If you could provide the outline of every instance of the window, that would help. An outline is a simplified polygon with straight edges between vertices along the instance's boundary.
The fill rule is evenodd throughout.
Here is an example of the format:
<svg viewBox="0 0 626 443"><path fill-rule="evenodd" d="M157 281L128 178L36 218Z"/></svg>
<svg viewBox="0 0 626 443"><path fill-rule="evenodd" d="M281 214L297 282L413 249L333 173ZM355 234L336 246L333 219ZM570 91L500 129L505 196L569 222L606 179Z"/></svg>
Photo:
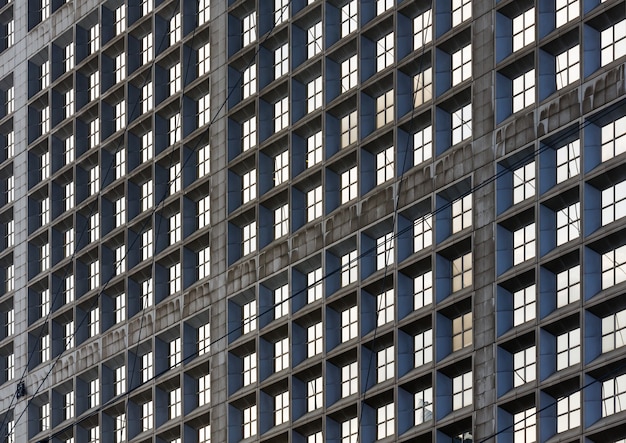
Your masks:
<svg viewBox="0 0 626 443"><path fill-rule="evenodd" d="M379 39L376 43L376 61L377 71L379 72L394 63L394 33L392 32Z"/></svg>
<svg viewBox="0 0 626 443"><path fill-rule="evenodd" d="M626 216L626 180L602 190L601 194L602 208L602 225L604 226L609 224L616 220Z"/></svg>
<svg viewBox="0 0 626 443"><path fill-rule="evenodd" d="M289 307L288 301L289 299L289 288L288 284L286 284L280 287L279 287L274 290L274 318L277 319L284 316L288 315Z"/></svg>
<svg viewBox="0 0 626 443"><path fill-rule="evenodd" d="M341 37L345 37L356 30L358 26L357 11L357 0L351 0L341 7Z"/></svg>
<svg viewBox="0 0 626 443"><path fill-rule="evenodd" d="M89 429L89 443L100 443L99 432L99 426L97 425Z"/></svg>
<svg viewBox="0 0 626 443"><path fill-rule="evenodd" d="M170 46L173 46L181 40L182 33L181 22L181 12L177 12L170 20L169 31Z"/></svg>
<svg viewBox="0 0 626 443"><path fill-rule="evenodd" d="M274 103L274 130L276 133L288 127L289 123L289 101L288 97L283 97L283 98Z"/></svg>
<svg viewBox="0 0 626 443"><path fill-rule="evenodd" d="M41 5L40 9L41 21L43 21L47 19L50 15L50 0L41 0Z"/></svg>
<svg viewBox="0 0 626 443"><path fill-rule="evenodd" d="M308 58L311 58L322 51L323 46L322 39L322 22L318 22L310 27L307 32L307 52Z"/></svg>
<svg viewBox="0 0 626 443"><path fill-rule="evenodd" d="M99 95L100 89L99 87L100 83L100 75L99 71L95 71L89 75L89 95L91 102L97 99Z"/></svg>
<svg viewBox="0 0 626 443"><path fill-rule="evenodd" d="M14 246L15 230L15 225L14 220L8 220L6 224L6 248L10 248L10 247Z"/></svg>
<svg viewBox="0 0 626 443"><path fill-rule="evenodd" d="M472 252L467 252L469 253L456 258L451 261L452 292L468 287L472 285Z"/></svg>
<svg viewBox="0 0 626 443"><path fill-rule="evenodd" d="M181 167L180 163L174 163L169 169L169 192L171 196L181 190Z"/></svg>
<svg viewBox="0 0 626 443"><path fill-rule="evenodd" d="M345 60L341 62L341 84L343 92L347 91L354 87L358 85L358 77L357 73L358 67L358 63L357 54L351 56Z"/></svg>
<svg viewBox="0 0 626 443"><path fill-rule="evenodd" d="M141 102L142 108L142 113L147 113L152 109L153 105L153 87L152 82L148 82L142 86L142 98Z"/></svg>
<svg viewBox="0 0 626 443"><path fill-rule="evenodd" d="M472 136L472 105L470 103L452 112L451 116L452 126L452 146Z"/></svg>
<svg viewBox="0 0 626 443"><path fill-rule="evenodd" d="M307 273L307 298L309 303L312 303L317 300L321 299L323 295L323 291L322 280L323 280L321 268L317 268L312 271Z"/></svg>
<svg viewBox="0 0 626 443"><path fill-rule="evenodd" d="M97 306L89 311L89 335L90 337L94 337L100 333L99 322L99 310Z"/></svg>
<svg viewBox="0 0 626 443"><path fill-rule="evenodd" d="M394 91L395 90L391 89L377 97L376 102L376 127L379 128L389 123L393 122L394 118Z"/></svg>
<svg viewBox="0 0 626 443"><path fill-rule="evenodd" d="M377 185L381 185L385 182L394 178L394 148L395 147L391 146L381 151L376 154L376 181Z"/></svg>
<svg viewBox="0 0 626 443"><path fill-rule="evenodd" d="M45 243L41 246L40 251L40 271L43 272L50 268L50 245L49 243Z"/></svg>
<svg viewBox="0 0 626 443"><path fill-rule="evenodd" d="M323 87L322 76L316 78L307 84L307 112L312 112L322 106L323 99L322 98Z"/></svg>
<svg viewBox="0 0 626 443"><path fill-rule="evenodd" d="M433 290L432 271L428 271L414 278L414 309L417 310L423 307L431 304L433 300Z"/></svg>
<svg viewBox="0 0 626 443"><path fill-rule="evenodd" d="M182 391L180 387L179 387L169 392L169 404L168 411L169 419L173 419L180 416L182 413Z"/></svg>
<svg viewBox="0 0 626 443"><path fill-rule="evenodd" d="M531 346L531 347L521 350L513 354L513 383L514 387L518 387L536 379L536 346Z"/></svg>
<svg viewBox="0 0 626 443"><path fill-rule="evenodd" d="M99 144L100 140L100 131L99 118L97 117L90 121L89 126L89 138L90 148L94 148Z"/></svg>
<svg viewBox="0 0 626 443"><path fill-rule="evenodd" d="M100 189L99 184L99 169L98 165L95 165L95 166L89 169L89 186L90 194L93 195L97 195Z"/></svg>
<svg viewBox="0 0 626 443"><path fill-rule="evenodd" d="M388 347L381 350L377 351L377 383L383 382L394 377L395 372L394 347L393 345Z"/></svg>
<svg viewBox="0 0 626 443"><path fill-rule="evenodd" d="M279 372L285 369L289 368L289 338L285 336L285 338L278 340L274 345L275 350L274 359L275 372Z"/></svg>
<svg viewBox="0 0 626 443"><path fill-rule="evenodd" d="M168 359L170 368L174 368L181 364L182 360L182 345L181 338L177 337L169 342L169 355Z"/></svg>
<svg viewBox="0 0 626 443"><path fill-rule="evenodd" d="M50 344L50 336L49 334L45 334L41 336L40 343L40 353L41 361L42 363L46 362L50 360L50 351L51 353Z"/></svg>
<svg viewBox="0 0 626 443"><path fill-rule="evenodd" d="M257 246L256 237L256 221L254 221L249 224L243 226L242 230L243 238L243 255L246 255L255 251Z"/></svg>
<svg viewBox="0 0 626 443"><path fill-rule="evenodd" d="M534 103L535 101L535 70L532 69L517 77L512 80L512 86L513 100L512 107L513 113L517 112Z"/></svg>
<svg viewBox="0 0 626 443"><path fill-rule="evenodd" d="M513 203L516 204L535 195L535 162L533 161L513 171Z"/></svg>
<svg viewBox="0 0 626 443"><path fill-rule="evenodd" d="M290 151L286 150L279 154L274 157L274 182L275 186L277 186L288 181L289 179L289 152Z"/></svg>
<svg viewBox="0 0 626 443"><path fill-rule="evenodd" d="M377 15L380 15L393 6L394 1L392 0L376 0L376 11Z"/></svg>
<svg viewBox="0 0 626 443"><path fill-rule="evenodd" d="M307 442L305 443L321 443L323 442L323 438L322 431L318 431L318 432L311 434L307 436Z"/></svg>
<svg viewBox="0 0 626 443"><path fill-rule="evenodd" d="M116 275L122 274L126 269L126 257L125 246L121 245L120 247L115 248L115 267L114 267Z"/></svg>
<svg viewBox="0 0 626 443"><path fill-rule="evenodd" d="M359 425L357 416L353 418L342 422L341 427L341 443L358 443L359 432L358 431Z"/></svg>
<svg viewBox="0 0 626 443"><path fill-rule="evenodd" d="M289 209L287 204L281 206L274 210L274 232L275 240L289 233Z"/></svg>
<svg viewBox="0 0 626 443"><path fill-rule="evenodd" d="M8 310L7 309L5 321L6 319L5 332L5 337L8 337L14 334L15 322L15 312L13 308L12 308Z"/></svg>
<svg viewBox="0 0 626 443"><path fill-rule="evenodd" d="M180 213L176 213L169 218L169 236L170 244L176 243L180 241L182 237L182 221Z"/></svg>
<svg viewBox="0 0 626 443"><path fill-rule="evenodd" d="M557 401L557 434L580 426L581 424L581 405L580 390L562 398Z"/></svg>
<svg viewBox="0 0 626 443"><path fill-rule="evenodd" d="M252 300L242 306L242 322L243 334L246 334L256 329L256 301Z"/></svg>
<svg viewBox="0 0 626 443"><path fill-rule="evenodd" d="M45 89L49 86L50 74L50 64L49 60L45 60L47 61L42 62L42 64L40 67L40 90L44 90Z"/></svg>
<svg viewBox="0 0 626 443"><path fill-rule="evenodd" d="M115 72L116 82L118 83L125 79L126 71L126 58L125 53L122 52L115 57Z"/></svg>
<svg viewBox="0 0 626 443"><path fill-rule="evenodd" d="M153 233L152 229L148 229L142 233L141 238L141 254L142 260L146 260L152 257L153 243Z"/></svg>
<svg viewBox="0 0 626 443"><path fill-rule="evenodd" d="M358 336L358 309L356 305L341 311L341 336L342 344Z"/></svg>
<svg viewBox="0 0 626 443"><path fill-rule="evenodd" d="M417 16L413 20L413 33L414 37L413 42L413 49L416 50L424 46L432 41L432 33L433 29L432 22L432 10L430 9Z"/></svg>
<svg viewBox="0 0 626 443"><path fill-rule="evenodd" d="M513 232L513 264L517 265L535 256L535 223L533 222Z"/></svg>
<svg viewBox="0 0 626 443"><path fill-rule="evenodd" d="M471 370L470 371L452 378L452 409L457 410L472 404L472 387L473 383Z"/></svg>
<svg viewBox="0 0 626 443"><path fill-rule="evenodd" d="M433 126L428 126L418 131L413 134L413 165L416 166L429 159L433 156Z"/></svg>
<svg viewBox="0 0 626 443"><path fill-rule="evenodd" d="M382 439L393 435L395 428L394 403L391 403L384 405L377 408L377 438Z"/></svg>
<svg viewBox="0 0 626 443"><path fill-rule="evenodd" d="M170 146L180 142L181 138L181 123L182 123L179 112L169 117L169 138Z"/></svg>
<svg viewBox="0 0 626 443"><path fill-rule="evenodd" d="M46 431L50 429L50 403L45 403L40 406L40 431Z"/></svg>
<svg viewBox="0 0 626 443"><path fill-rule="evenodd" d="M581 347L580 328L577 328L560 335L556 336L557 356L556 365L557 371L561 370L573 365L580 363L581 359Z"/></svg>
<svg viewBox="0 0 626 443"><path fill-rule="evenodd" d="M142 64L146 64L153 60L153 40L152 33L149 33L142 37Z"/></svg>
<svg viewBox="0 0 626 443"><path fill-rule="evenodd" d="M427 363L432 362L433 356L433 338L432 329L428 329L417 333L414 337L414 344L415 348L414 353L414 364L416 368L418 368Z"/></svg>
<svg viewBox="0 0 626 443"><path fill-rule="evenodd" d="M601 66L604 66L622 57L626 54L626 33L624 30L626 27L626 19L625 19L603 30L600 35L601 45Z"/></svg>
<svg viewBox="0 0 626 443"><path fill-rule="evenodd" d="M49 106L44 106L41 110L41 131L42 135L45 134L50 131L50 106L48 105Z"/></svg>
<svg viewBox="0 0 626 443"><path fill-rule="evenodd" d="M340 189L341 197L341 203L344 204L357 197L358 190L357 186L358 182L358 178L357 167L355 166L341 173L341 191Z"/></svg>
<svg viewBox="0 0 626 443"><path fill-rule="evenodd" d="M204 406L210 404L210 374L202 375L198 380L198 406Z"/></svg>
<svg viewBox="0 0 626 443"><path fill-rule="evenodd" d="M377 326L381 326L385 324L394 320L394 288L384 291L377 295Z"/></svg>
<svg viewBox="0 0 626 443"><path fill-rule="evenodd" d="M394 263L394 237L393 232L388 232L390 233L385 234L377 239L376 249L377 259L377 270L385 269L383 268Z"/></svg>
<svg viewBox="0 0 626 443"><path fill-rule="evenodd" d="M65 324L64 325L64 344L66 349L70 349L74 347L74 323L75 322L71 321Z"/></svg>
<svg viewBox="0 0 626 443"><path fill-rule="evenodd" d="M471 0L452 0L452 27L456 26L460 24L471 17Z"/></svg>
<svg viewBox="0 0 626 443"><path fill-rule="evenodd" d="M513 434L515 443L533 443L537 441L537 427L536 408L533 407L513 414Z"/></svg>
<svg viewBox="0 0 626 443"><path fill-rule="evenodd" d="M243 410L243 439L256 435L257 431L257 408L255 404Z"/></svg>
<svg viewBox="0 0 626 443"><path fill-rule="evenodd" d="M246 151L257 145L256 144L256 116L254 116L249 119L244 121L242 125L242 151Z"/></svg>
<svg viewBox="0 0 626 443"><path fill-rule="evenodd" d="M152 350L142 355L141 371L141 375L142 383L145 383L149 381L153 378L153 355Z"/></svg>
<svg viewBox="0 0 626 443"><path fill-rule="evenodd" d="M358 259L356 250L352 250L346 254L341 256L341 286L343 287L348 285L357 281L358 275Z"/></svg>
<svg viewBox="0 0 626 443"><path fill-rule="evenodd" d="M626 309L612 314L606 317L602 318L602 352L605 353L617 349L626 345Z"/></svg>
<svg viewBox="0 0 626 443"><path fill-rule="evenodd" d="M100 403L99 399L100 389L100 379L96 378L89 381L89 387L88 396L89 408L97 407Z"/></svg>
<svg viewBox="0 0 626 443"><path fill-rule="evenodd" d="M126 170L126 154L125 149L122 147L115 152L115 176L117 180L125 176Z"/></svg>
<svg viewBox="0 0 626 443"><path fill-rule="evenodd" d="M169 82L170 96L176 94L181 88L181 63L177 63L169 68Z"/></svg>
<svg viewBox="0 0 626 443"><path fill-rule="evenodd" d="M197 254L198 254L198 278L201 279L208 277L210 274L210 247L206 247L199 250Z"/></svg>
<svg viewBox="0 0 626 443"><path fill-rule="evenodd" d="M310 412L322 407L323 405L323 382L322 377L317 377L307 382L307 411Z"/></svg>
<svg viewBox="0 0 626 443"><path fill-rule="evenodd" d="M556 28L559 28L571 20L579 16L579 0L556 0Z"/></svg>
<svg viewBox="0 0 626 443"><path fill-rule="evenodd" d="M74 206L75 197L74 186L74 182L70 182L64 185L64 201L65 211L70 211Z"/></svg>
<svg viewBox="0 0 626 443"><path fill-rule="evenodd" d="M73 42L70 42L64 49L64 60L65 72L69 72L73 69L74 65L74 46Z"/></svg>
<svg viewBox="0 0 626 443"><path fill-rule="evenodd" d="M170 292L175 293L179 292L182 288L182 271L180 262L175 264L171 265L169 269L169 275L170 279L169 280Z"/></svg>
<svg viewBox="0 0 626 443"><path fill-rule="evenodd" d="M556 154L556 182L560 183L579 174L580 168L580 141L578 139L570 143L557 149Z"/></svg>
<svg viewBox="0 0 626 443"><path fill-rule="evenodd" d="M556 216L556 226L557 230L556 235L556 242L558 246L579 237L580 233L580 202L577 202L557 211Z"/></svg>
<svg viewBox="0 0 626 443"><path fill-rule="evenodd" d="M99 264L99 260L95 260L89 264L89 286L90 290L94 290L99 288L99 283L100 281L99 276L100 269Z"/></svg>
<svg viewBox="0 0 626 443"><path fill-rule="evenodd" d="M323 327L321 322L312 325L307 328L307 354L309 358L314 356L323 352Z"/></svg>
<svg viewBox="0 0 626 443"><path fill-rule="evenodd" d="M74 91L73 89L69 89L69 90L65 92L64 97L65 118L69 118L73 115L74 111ZM12 91L13 88L12 88L8 91Z"/></svg>
<svg viewBox="0 0 626 443"><path fill-rule="evenodd" d="M602 382L602 417L606 417L626 410L626 390L626 373L613 378L609 379Z"/></svg>
<svg viewBox="0 0 626 443"><path fill-rule="evenodd" d="M252 353L244 356L243 359L243 386L247 386L257 382L257 361L256 352Z"/></svg>
<svg viewBox="0 0 626 443"><path fill-rule="evenodd" d="M154 304L154 295L152 291L152 277L151 277L141 282L141 305L144 309L149 307Z"/></svg>
<svg viewBox="0 0 626 443"><path fill-rule="evenodd" d="M126 390L126 381L125 366L122 365L114 369L114 395L118 396L123 394Z"/></svg>
<svg viewBox="0 0 626 443"><path fill-rule="evenodd" d="M512 19L512 25L513 43L512 45L513 53L521 49L535 40L535 10L534 7Z"/></svg>
<svg viewBox="0 0 626 443"><path fill-rule="evenodd" d="M142 404L142 431L147 431L153 429L153 401L151 400Z"/></svg>
<svg viewBox="0 0 626 443"><path fill-rule="evenodd" d="M208 23L210 19L210 0L198 0L198 26Z"/></svg>
<svg viewBox="0 0 626 443"><path fill-rule="evenodd" d="M274 422L275 426L280 425L289 421L289 391L284 392L279 394L274 397Z"/></svg>
<svg viewBox="0 0 626 443"><path fill-rule="evenodd" d="M288 8L289 8L289 4L288 0L274 0L274 22L276 26L286 21L289 17L289 13Z"/></svg>
<svg viewBox="0 0 626 443"><path fill-rule="evenodd" d="M471 311L451 320L452 322L452 351L456 351L472 345L473 339L473 333L472 324L473 320Z"/></svg>
<svg viewBox="0 0 626 443"><path fill-rule="evenodd" d="M579 80L580 76L580 46L577 45L561 53L556 56L556 79L557 91L564 87Z"/></svg>
<svg viewBox="0 0 626 443"><path fill-rule="evenodd" d="M242 177L242 202L245 204L256 198L256 169L252 169L244 173Z"/></svg>
<svg viewBox="0 0 626 443"><path fill-rule="evenodd" d="M460 231L472 225L472 194L469 194L452 202L452 232L455 233Z"/></svg>
<svg viewBox="0 0 626 443"><path fill-rule="evenodd" d="M144 163L148 161L153 158L153 132L150 130L142 135L141 152L141 161Z"/></svg>
<svg viewBox="0 0 626 443"><path fill-rule="evenodd" d="M355 361L345 365L341 367L342 378L341 387L342 399L358 392L358 363Z"/></svg>
<svg viewBox="0 0 626 443"><path fill-rule="evenodd" d="M558 273L556 276L557 296L557 308L563 307L580 299L580 264Z"/></svg>
<svg viewBox="0 0 626 443"><path fill-rule="evenodd" d="M242 27L243 47L244 47L255 41L257 37L256 32L256 16L254 11L252 13L244 17L242 21Z"/></svg>
<svg viewBox="0 0 626 443"><path fill-rule="evenodd" d="M285 44L275 49L275 58L274 65L275 79L277 79L288 72L289 66L289 44Z"/></svg>
<svg viewBox="0 0 626 443"><path fill-rule="evenodd" d="M321 185L307 191L307 221L310 222L317 218L322 216L322 201L322 187Z"/></svg>
<svg viewBox="0 0 626 443"><path fill-rule="evenodd" d="M40 225L43 226L49 223L50 221L50 197L46 197L41 200L40 205L40 210L41 216Z"/></svg>
<svg viewBox="0 0 626 443"><path fill-rule="evenodd" d="M601 128L602 156L602 162L612 159L614 157L626 152L626 116L623 116L614 121L611 122Z"/></svg>
<svg viewBox="0 0 626 443"><path fill-rule="evenodd" d="M307 145L306 164L307 168L312 167L322 161L322 132L318 131L312 135L307 138Z"/></svg>
<svg viewBox="0 0 626 443"><path fill-rule="evenodd" d="M451 54L452 62L452 86L456 85L470 78L472 74L472 45L470 43L464 47Z"/></svg>
<svg viewBox="0 0 626 443"><path fill-rule="evenodd" d="M71 257L74 252L74 227L70 228L64 232L64 253L65 257Z"/></svg>
<svg viewBox="0 0 626 443"><path fill-rule="evenodd" d="M257 78L256 69L256 64L252 64L244 70L243 74L242 87L242 91L243 99L246 99L256 92L256 82Z"/></svg>
<svg viewBox="0 0 626 443"><path fill-rule="evenodd" d="M142 211L148 211L153 205L153 187L154 189L152 178L141 185L141 207Z"/></svg>
<svg viewBox="0 0 626 443"><path fill-rule="evenodd" d="M114 297L115 305L115 323L119 323L123 322L126 318L126 305L125 294L121 293Z"/></svg>
<svg viewBox="0 0 626 443"><path fill-rule="evenodd" d="M430 214L423 217L419 218L414 221L414 252L418 252L432 245L432 217Z"/></svg>
<svg viewBox="0 0 626 443"><path fill-rule="evenodd" d="M414 89L413 94L414 100L414 106L417 107L428 102L432 99L433 87L432 68L431 67L423 69L423 71L417 74L413 78L413 85Z"/></svg>
<svg viewBox="0 0 626 443"><path fill-rule="evenodd" d="M357 141L358 136L357 129L357 119L358 121L357 111L354 111L341 118L340 126L341 128L341 149L349 146L353 143Z"/></svg>
<svg viewBox="0 0 626 443"><path fill-rule="evenodd" d="M528 321L535 319L536 313L536 290L534 284L513 293L513 325L516 326L520 325Z"/></svg>
<svg viewBox="0 0 626 443"><path fill-rule="evenodd" d="M433 419L433 394L432 387L428 387L420 391L418 391L414 394L415 410L415 425L418 425L424 423Z"/></svg>
<svg viewBox="0 0 626 443"><path fill-rule="evenodd" d="M125 31L126 26L125 28L126 10L125 5L122 4L122 5L115 9L115 27L116 35L120 35L121 33Z"/></svg>
<svg viewBox="0 0 626 443"><path fill-rule="evenodd" d="M14 44L15 32L15 23L14 19L10 19L6 24L6 48L10 47Z"/></svg>

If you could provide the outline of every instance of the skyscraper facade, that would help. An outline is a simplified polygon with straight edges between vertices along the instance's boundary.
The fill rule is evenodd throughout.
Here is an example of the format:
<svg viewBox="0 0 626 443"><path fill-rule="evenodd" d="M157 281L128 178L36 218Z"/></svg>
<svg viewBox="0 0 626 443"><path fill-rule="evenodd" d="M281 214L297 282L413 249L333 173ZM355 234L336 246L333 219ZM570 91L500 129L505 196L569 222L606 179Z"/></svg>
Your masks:
<svg viewBox="0 0 626 443"><path fill-rule="evenodd" d="M4 1L0 7L0 163L2 248L0 306L4 327L0 334L0 434L9 442L358 442L388 441L461 442L622 442L626 437L626 297L626 3L622 0L402 0L231 0L209 4L209 0Z"/></svg>

